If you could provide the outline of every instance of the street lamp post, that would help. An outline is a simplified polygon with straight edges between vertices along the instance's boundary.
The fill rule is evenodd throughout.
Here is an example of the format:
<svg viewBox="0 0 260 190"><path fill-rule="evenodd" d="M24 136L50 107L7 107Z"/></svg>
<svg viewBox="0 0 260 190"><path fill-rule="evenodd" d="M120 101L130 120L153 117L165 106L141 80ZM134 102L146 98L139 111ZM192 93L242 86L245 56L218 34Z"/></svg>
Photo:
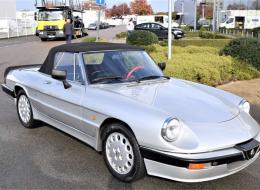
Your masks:
<svg viewBox="0 0 260 190"><path fill-rule="evenodd" d="M194 31L198 30L197 29L197 0L194 0Z"/></svg>
<svg viewBox="0 0 260 190"><path fill-rule="evenodd" d="M171 60L172 58L172 0L168 0L168 60Z"/></svg>
<svg viewBox="0 0 260 190"><path fill-rule="evenodd" d="M216 30L216 0L214 0L213 7L213 22L212 23L214 33Z"/></svg>

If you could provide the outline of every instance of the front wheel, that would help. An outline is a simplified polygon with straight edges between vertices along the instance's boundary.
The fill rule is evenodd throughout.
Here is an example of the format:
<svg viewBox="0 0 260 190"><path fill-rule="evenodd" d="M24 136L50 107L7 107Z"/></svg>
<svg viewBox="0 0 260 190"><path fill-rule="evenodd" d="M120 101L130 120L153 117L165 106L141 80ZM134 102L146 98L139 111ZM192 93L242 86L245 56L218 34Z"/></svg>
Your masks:
<svg viewBox="0 0 260 190"><path fill-rule="evenodd" d="M146 173L144 162L139 149L139 146L133 134L123 125L119 123L114 123L106 126L105 130L102 135L103 144L102 149L103 147L103 156L106 164L109 170L113 176L122 181L126 182L130 182L142 178Z"/></svg>
<svg viewBox="0 0 260 190"><path fill-rule="evenodd" d="M47 41L47 38L41 38L41 42L42 40L43 42Z"/></svg>
<svg viewBox="0 0 260 190"><path fill-rule="evenodd" d="M18 92L17 99L17 106L16 104L18 116L20 121L25 128L33 128L34 126L35 120L33 118L33 114L31 105L29 99L26 94L23 90L21 90Z"/></svg>

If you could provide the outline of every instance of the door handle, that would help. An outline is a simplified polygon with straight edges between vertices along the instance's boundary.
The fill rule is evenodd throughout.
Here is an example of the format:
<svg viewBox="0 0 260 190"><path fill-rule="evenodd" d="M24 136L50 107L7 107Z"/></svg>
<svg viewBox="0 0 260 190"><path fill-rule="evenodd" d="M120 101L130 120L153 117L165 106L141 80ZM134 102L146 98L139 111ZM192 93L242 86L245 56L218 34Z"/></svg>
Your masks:
<svg viewBox="0 0 260 190"><path fill-rule="evenodd" d="M44 84L48 84L47 85L51 84L51 81L44 81Z"/></svg>

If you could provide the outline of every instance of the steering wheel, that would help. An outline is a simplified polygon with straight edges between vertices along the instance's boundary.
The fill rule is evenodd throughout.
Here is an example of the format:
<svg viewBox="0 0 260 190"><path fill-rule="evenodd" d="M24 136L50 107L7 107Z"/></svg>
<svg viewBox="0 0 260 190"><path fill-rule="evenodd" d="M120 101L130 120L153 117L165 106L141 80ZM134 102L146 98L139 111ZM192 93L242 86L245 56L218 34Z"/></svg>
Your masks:
<svg viewBox="0 0 260 190"><path fill-rule="evenodd" d="M134 75L132 74L139 70L144 69L144 67L142 66L137 66L135 67L129 71L127 75L127 79L129 79L133 77L132 75Z"/></svg>

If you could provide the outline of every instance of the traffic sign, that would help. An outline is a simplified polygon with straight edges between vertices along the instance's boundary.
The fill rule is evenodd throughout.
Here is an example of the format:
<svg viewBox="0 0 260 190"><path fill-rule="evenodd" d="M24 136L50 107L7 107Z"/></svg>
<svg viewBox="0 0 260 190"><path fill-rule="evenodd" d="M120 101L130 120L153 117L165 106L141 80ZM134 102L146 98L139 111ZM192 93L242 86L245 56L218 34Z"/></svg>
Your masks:
<svg viewBox="0 0 260 190"><path fill-rule="evenodd" d="M100 5L104 5L105 4L105 0L96 0L96 4Z"/></svg>

